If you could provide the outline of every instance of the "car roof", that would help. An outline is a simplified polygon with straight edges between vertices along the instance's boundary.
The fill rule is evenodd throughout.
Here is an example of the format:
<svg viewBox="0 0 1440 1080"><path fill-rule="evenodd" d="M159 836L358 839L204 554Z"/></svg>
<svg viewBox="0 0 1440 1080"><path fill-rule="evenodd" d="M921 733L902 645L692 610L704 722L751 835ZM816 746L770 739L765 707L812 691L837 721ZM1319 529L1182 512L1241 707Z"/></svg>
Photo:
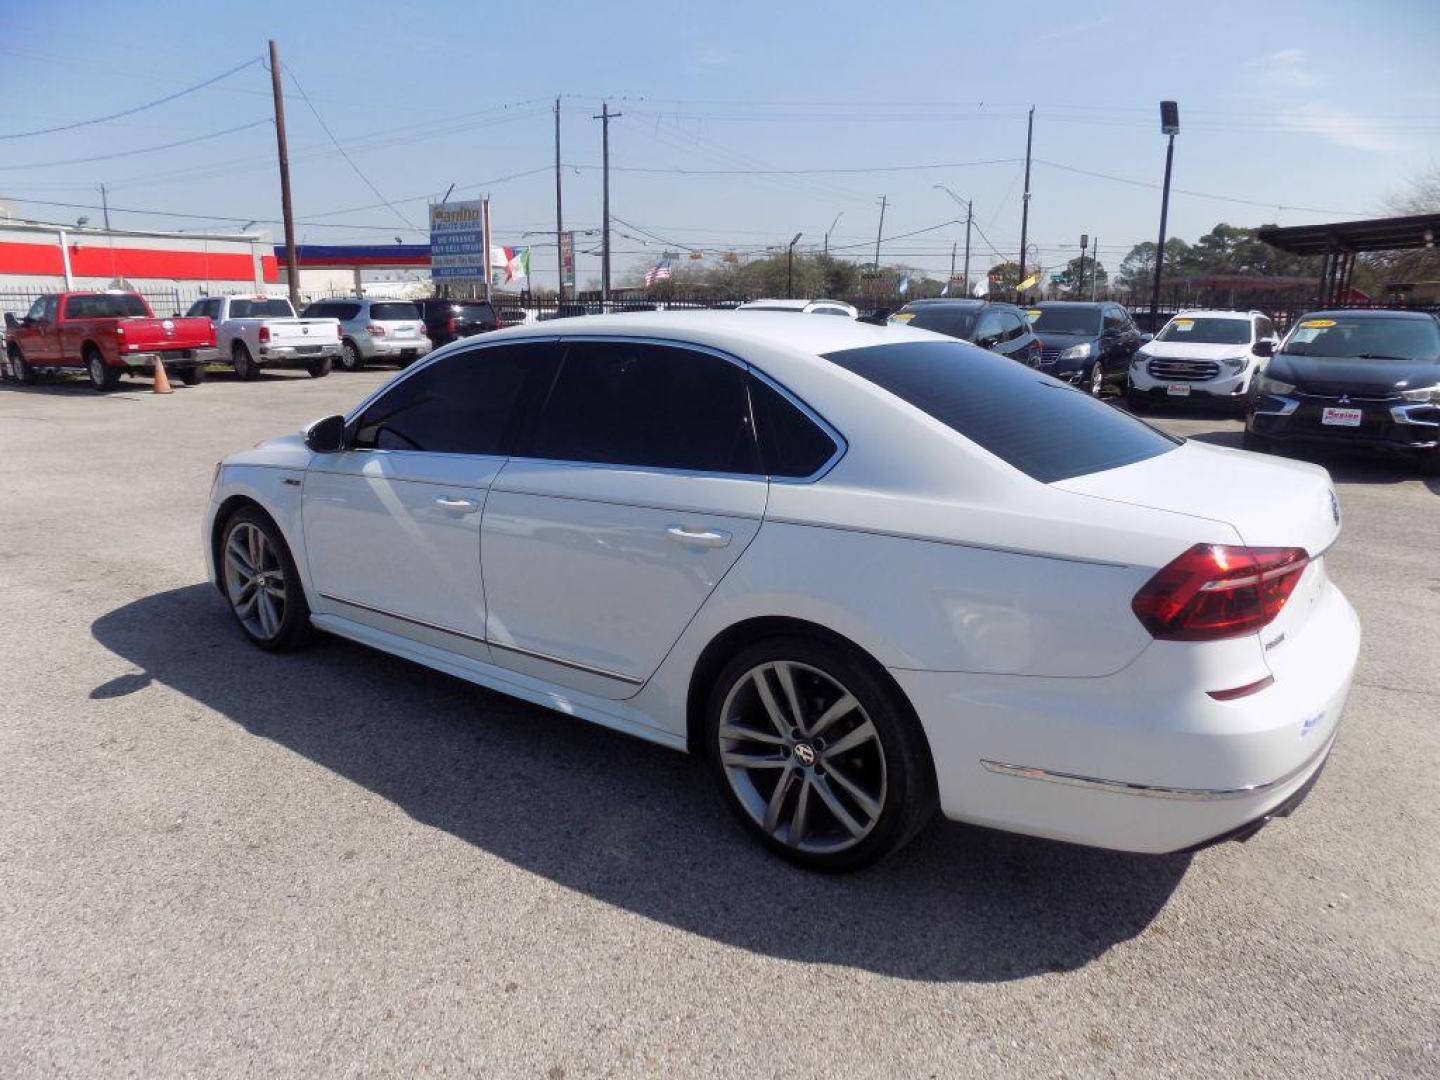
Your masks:
<svg viewBox="0 0 1440 1080"><path fill-rule="evenodd" d="M1351 318L1397 319L1429 319L1433 320L1437 318L1433 313L1427 312L1392 309L1337 309L1335 310L1319 310L1305 313L1297 322L1314 318L1336 318L1340 317Z"/></svg>
<svg viewBox="0 0 1440 1080"><path fill-rule="evenodd" d="M919 306L932 307L950 306L960 308L978 309L992 303L986 300L967 298L934 297L936 298L921 298L908 302L905 307ZM1014 306L1012 305L1005 305L995 302L993 306Z"/></svg>
<svg viewBox="0 0 1440 1080"><path fill-rule="evenodd" d="M1201 318L1247 320L1257 316L1265 317L1262 312L1254 311L1241 311L1230 309L1186 309L1177 313L1171 319L1188 318Z"/></svg>
<svg viewBox="0 0 1440 1080"><path fill-rule="evenodd" d="M1051 300L1041 301L1031 306L1037 308L1055 307L1074 308L1098 308L1109 305L1114 302L1106 301L1062 301Z"/></svg>

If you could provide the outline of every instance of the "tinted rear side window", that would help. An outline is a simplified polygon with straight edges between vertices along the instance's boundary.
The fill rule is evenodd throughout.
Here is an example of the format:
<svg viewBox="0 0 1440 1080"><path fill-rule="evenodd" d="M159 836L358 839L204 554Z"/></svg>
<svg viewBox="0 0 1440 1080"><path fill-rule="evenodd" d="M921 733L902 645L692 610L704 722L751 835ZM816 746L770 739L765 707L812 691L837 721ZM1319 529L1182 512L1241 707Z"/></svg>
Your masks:
<svg viewBox="0 0 1440 1080"><path fill-rule="evenodd" d="M1173 449L1179 442L1074 388L999 356L957 343L937 341L889 344L829 353L826 358L908 402L1033 478L1046 483L1110 469L1154 457Z"/></svg>
<svg viewBox="0 0 1440 1080"><path fill-rule="evenodd" d="M568 346L563 364L533 432L527 455L546 459L717 472L756 474L761 472L749 419L744 370L717 356L681 348L622 342L577 342Z"/></svg>
<svg viewBox="0 0 1440 1080"><path fill-rule="evenodd" d="M474 350L452 355L427 367L404 380L370 406L358 421L354 440L357 448L472 454L500 453L514 410L531 372L543 379L548 373L549 346L515 346Z"/></svg>
<svg viewBox="0 0 1440 1080"><path fill-rule="evenodd" d="M763 380L752 377L750 381L750 396L759 436L761 457L765 472L771 476L789 478L805 478L817 473L836 452L837 445L830 435L787 398Z"/></svg>

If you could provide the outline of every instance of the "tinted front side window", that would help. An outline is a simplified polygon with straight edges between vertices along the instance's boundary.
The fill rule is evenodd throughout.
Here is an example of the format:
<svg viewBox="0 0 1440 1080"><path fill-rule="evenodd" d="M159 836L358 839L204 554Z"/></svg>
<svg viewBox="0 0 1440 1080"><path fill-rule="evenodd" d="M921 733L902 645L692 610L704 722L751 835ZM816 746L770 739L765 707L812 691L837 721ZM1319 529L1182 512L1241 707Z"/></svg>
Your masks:
<svg viewBox="0 0 1440 1080"><path fill-rule="evenodd" d="M790 478L806 478L818 472L835 453L838 447L831 436L785 396L761 379L751 376L750 381L750 396L758 432L763 469L770 476Z"/></svg>
<svg viewBox="0 0 1440 1080"><path fill-rule="evenodd" d="M826 358L911 404L1033 478L1047 483L1126 465L1165 453L1179 443L1140 421L1077 390L1002 357L950 342L916 342L891 344L829 353Z"/></svg>
<svg viewBox="0 0 1440 1080"><path fill-rule="evenodd" d="M546 346L512 346L470 351L448 357L412 375L371 405L357 422L354 444L358 448L401 450L470 454L495 454L501 452L509 423L529 373L545 366Z"/></svg>
<svg viewBox="0 0 1440 1080"><path fill-rule="evenodd" d="M537 458L714 472L760 473L747 404L744 370L720 357L683 348L623 342L577 342L569 345L554 385L538 419L527 453Z"/></svg>

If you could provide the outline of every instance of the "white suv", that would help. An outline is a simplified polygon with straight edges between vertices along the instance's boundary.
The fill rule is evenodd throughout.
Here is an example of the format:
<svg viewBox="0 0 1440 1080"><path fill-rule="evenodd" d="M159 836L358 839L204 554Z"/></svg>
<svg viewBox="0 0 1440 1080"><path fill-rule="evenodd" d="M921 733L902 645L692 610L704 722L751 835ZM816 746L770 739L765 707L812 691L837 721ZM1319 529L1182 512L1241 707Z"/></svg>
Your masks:
<svg viewBox="0 0 1440 1080"><path fill-rule="evenodd" d="M1135 353L1128 372L1128 403L1133 410L1162 401L1187 401L1231 403L1242 412L1253 398L1254 379L1279 342L1273 322L1264 313L1217 310L1186 310L1173 317L1154 338Z"/></svg>

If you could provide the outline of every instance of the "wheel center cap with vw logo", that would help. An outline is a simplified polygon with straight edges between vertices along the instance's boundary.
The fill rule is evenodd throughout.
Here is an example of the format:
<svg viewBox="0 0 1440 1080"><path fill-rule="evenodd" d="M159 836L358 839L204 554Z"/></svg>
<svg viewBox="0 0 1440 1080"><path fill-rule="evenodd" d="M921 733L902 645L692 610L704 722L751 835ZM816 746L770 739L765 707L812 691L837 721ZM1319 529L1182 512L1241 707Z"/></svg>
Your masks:
<svg viewBox="0 0 1440 1080"><path fill-rule="evenodd" d="M817 755L815 749L808 743L802 742L796 744L793 751L796 759L803 765L808 767L814 765L817 759Z"/></svg>

